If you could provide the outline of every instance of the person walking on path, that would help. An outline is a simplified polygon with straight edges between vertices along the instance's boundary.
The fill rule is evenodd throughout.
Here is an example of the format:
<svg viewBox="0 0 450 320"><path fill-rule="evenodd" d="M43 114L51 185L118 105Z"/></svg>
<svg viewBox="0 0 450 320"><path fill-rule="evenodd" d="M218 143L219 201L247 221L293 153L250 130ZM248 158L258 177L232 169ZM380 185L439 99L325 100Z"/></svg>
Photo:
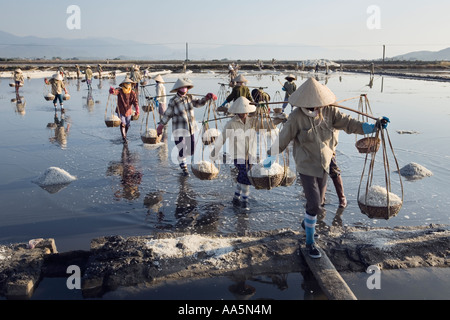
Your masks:
<svg viewBox="0 0 450 320"><path fill-rule="evenodd" d="M81 73L80 68L78 64L75 65L76 71L77 79L80 79L81 77Z"/></svg>
<svg viewBox="0 0 450 320"><path fill-rule="evenodd" d="M59 101L61 112L64 112L63 102L64 98L63 93L63 91L66 95L68 92L65 86L62 75L58 72L58 73L53 75L53 76L49 81L46 77L44 80L45 84L50 85L51 85L51 92L55 97L53 101L54 106L56 111L58 101Z"/></svg>
<svg viewBox="0 0 450 320"><path fill-rule="evenodd" d="M282 88L283 91L285 91L285 100L284 98L285 103L282 106L282 112L284 112L286 107L288 104L288 100L291 94L296 91L297 87L296 82L295 84L294 80L297 80L296 76L291 74L286 77L285 78L286 82L284 84Z"/></svg>
<svg viewBox="0 0 450 320"><path fill-rule="evenodd" d="M184 176L189 176L189 173L187 169L186 156L193 156L195 147L195 134L198 130L198 126L194 114L194 108L199 108L204 106L208 101L212 99L216 100L217 98L214 94L209 93L204 97L200 99L193 98L193 96L187 92L195 86L188 79L178 79L170 92L172 93L176 93L175 96L170 99L166 110L157 128L157 134L161 135L165 126L172 120L172 132L175 143L178 149L178 162Z"/></svg>
<svg viewBox="0 0 450 320"><path fill-rule="evenodd" d="M232 119L227 122L221 135L216 141L210 157L213 162L219 157L219 151L225 143L227 139L230 141L230 152L238 172L236 189L233 198L232 202L234 206L242 208L244 210L250 210L248 201L251 183L247 173L251 167L252 159L256 159L256 150L251 149L257 145L250 142L256 140L256 131L254 131L255 124L253 119L248 115L256 111L256 106L250 104L250 101L244 97L238 97L229 109L229 112L235 115Z"/></svg>
<svg viewBox="0 0 450 320"><path fill-rule="evenodd" d="M117 89L110 87L109 94L117 95L117 107L116 112L121 120L120 130L122 137L124 143L127 143L127 133L130 127L131 123L131 119L133 112L133 105L136 111L135 115L139 116L140 111L138 102L136 94L132 89L133 82L130 78L125 78L122 82Z"/></svg>
<svg viewBox="0 0 450 320"><path fill-rule="evenodd" d="M158 109L158 110L160 121L163 116L166 110L166 100L167 102L166 95L166 89L164 85L165 81L164 80L160 74L158 74L154 79L156 83L155 92L156 90L155 102Z"/></svg>
<svg viewBox="0 0 450 320"><path fill-rule="evenodd" d="M242 96L246 97L246 98L252 102L253 102L253 98L252 97L249 89L246 84L249 81L242 75L240 75L233 80L236 84L233 88L232 92L230 94L221 105L220 108L225 108L225 105L236 100L238 98Z"/></svg>
<svg viewBox="0 0 450 320"><path fill-rule="evenodd" d="M317 221L317 215L324 213L322 203L327 184L327 178L330 168L330 164L337 145L334 130L343 130L349 134L371 134L379 127L386 128L389 121L386 117L381 118L374 124L359 121L339 111L337 107L331 106L336 101L336 97L332 91L313 78L309 78L289 97L289 103L296 107L290 115L279 135L279 145L268 151L269 159L274 155L283 152L292 140L293 142L293 156L296 164L296 168L299 173L306 199L306 210L302 225L306 232L306 247L310 257L315 258L320 258L321 254L315 243L315 228ZM269 168L272 160L268 164Z"/></svg>
<svg viewBox="0 0 450 320"><path fill-rule="evenodd" d="M88 66L87 64L85 72L85 77L88 88L88 90L91 90L92 88L92 83L93 73L91 68L89 64Z"/></svg>
<svg viewBox="0 0 450 320"><path fill-rule="evenodd" d="M19 89L24 83L24 77L21 69L19 68L14 70L14 81L15 85L16 97L19 93Z"/></svg>

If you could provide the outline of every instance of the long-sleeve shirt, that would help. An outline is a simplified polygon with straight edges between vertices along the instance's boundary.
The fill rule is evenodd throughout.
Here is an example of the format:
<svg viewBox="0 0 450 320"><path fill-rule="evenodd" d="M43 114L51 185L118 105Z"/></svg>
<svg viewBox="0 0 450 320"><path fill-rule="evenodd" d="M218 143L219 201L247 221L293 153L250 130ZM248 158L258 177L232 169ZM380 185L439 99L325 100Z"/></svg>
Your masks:
<svg viewBox="0 0 450 320"><path fill-rule="evenodd" d="M132 106L134 106L137 113L139 113L139 107L138 100L136 94L132 89L129 94L125 94L121 88L117 90L116 89L118 108L119 113L120 111L120 115L127 116L125 117L131 116L133 111Z"/></svg>
<svg viewBox="0 0 450 320"><path fill-rule="evenodd" d="M57 80L53 78L48 81L51 86L51 90L53 95L55 95L62 94L64 90L65 93L65 85L63 81L61 80Z"/></svg>
<svg viewBox="0 0 450 320"><path fill-rule="evenodd" d="M171 98L168 104L167 109L164 114L160 122L165 125L172 119L172 133L175 138L184 137L192 135L198 130L198 126L194 114L194 108L198 108L204 106L207 102L206 97L201 99L197 99L193 98L189 93L184 96L176 95Z"/></svg>
<svg viewBox="0 0 450 320"><path fill-rule="evenodd" d="M24 82L24 77L22 73L15 73L14 76L14 81L19 82Z"/></svg>
<svg viewBox="0 0 450 320"><path fill-rule="evenodd" d="M256 159L257 149L256 139L257 135L255 128L255 118L247 117L246 122L243 122L238 115L236 115L226 123L221 135L215 140L214 148L211 153L211 158L217 158L219 150L220 150L227 140L229 141L228 152L234 160L247 160Z"/></svg>
<svg viewBox="0 0 450 320"><path fill-rule="evenodd" d="M89 68L85 71L86 80L92 80L93 74L92 70Z"/></svg>
<svg viewBox="0 0 450 320"><path fill-rule="evenodd" d="M156 89L156 96L159 103L166 104L166 91L165 86L161 83L157 83L156 86L155 91Z"/></svg>
<svg viewBox="0 0 450 320"><path fill-rule="evenodd" d="M283 87L285 90L285 100L294 92L296 91L297 87L295 82L291 81L292 82L286 81Z"/></svg>
<svg viewBox="0 0 450 320"><path fill-rule="evenodd" d="M226 100L228 103L234 101L241 96L242 96L246 97L249 101L253 102L253 99L250 93L250 91L248 87L244 85L240 86L235 86L230 94L226 99Z"/></svg>
<svg viewBox="0 0 450 320"><path fill-rule="evenodd" d="M282 152L289 144L293 139L293 155L296 165L297 171L302 174L317 177L323 177L323 171L329 172L329 166L336 147L338 142L334 129L339 130L343 130L349 134L358 134L363 135L362 122L342 113L335 107L329 106L322 108L323 120L317 123L319 121L308 116L299 108L295 108L284 125L279 135L279 143L278 150L272 150L273 156L277 151Z"/></svg>

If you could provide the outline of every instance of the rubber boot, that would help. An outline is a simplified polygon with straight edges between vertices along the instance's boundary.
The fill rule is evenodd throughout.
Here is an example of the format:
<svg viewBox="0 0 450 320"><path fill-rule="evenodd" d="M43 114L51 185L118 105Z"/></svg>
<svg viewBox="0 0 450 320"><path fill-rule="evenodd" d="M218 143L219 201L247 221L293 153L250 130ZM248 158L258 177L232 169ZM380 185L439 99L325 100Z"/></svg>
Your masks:
<svg viewBox="0 0 450 320"><path fill-rule="evenodd" d="M345 208L347 205L347 201L344 192L343 182L341 176L339 175L335 176L337 177L332 178L333 183L335 187L336 193L338 197L339 201L339 207L341 208Z"/></svg>

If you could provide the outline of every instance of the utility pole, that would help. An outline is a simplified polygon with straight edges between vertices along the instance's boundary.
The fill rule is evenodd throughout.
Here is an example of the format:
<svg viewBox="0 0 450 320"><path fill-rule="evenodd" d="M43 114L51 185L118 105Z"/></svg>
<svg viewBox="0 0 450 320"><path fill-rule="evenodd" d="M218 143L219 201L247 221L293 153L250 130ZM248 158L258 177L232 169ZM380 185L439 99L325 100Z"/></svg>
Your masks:
<svg viewBox="0 0 450 320"><path fill-rule="evenodd" d="M383 64L385 61L385 45L383 45Z"/></svg>
<svg viewBox="0 0 450 320"><path fill-rule="evenodd" d="M186 61L188 61L188 42L186 42Z"/></svg>

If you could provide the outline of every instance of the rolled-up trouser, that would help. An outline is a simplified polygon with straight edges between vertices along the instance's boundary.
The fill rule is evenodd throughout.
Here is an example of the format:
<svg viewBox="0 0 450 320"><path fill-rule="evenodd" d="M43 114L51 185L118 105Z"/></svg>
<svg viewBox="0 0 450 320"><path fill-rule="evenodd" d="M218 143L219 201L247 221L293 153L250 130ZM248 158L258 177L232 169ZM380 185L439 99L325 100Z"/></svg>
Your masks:
<svg viewBox="0 0 450 320"><path fill-rule="evenodd" d="M59 100L60 105L61 104L63 104L63 94L55 94L55 99L54 97L53 103L56 105Z"/></svg>
<svg viewBox="0 0 450 320"><path fill-rule="evenodd" d="M191 156L194 154L195 144L195 139L194 135L191 135L187 137L180 137L174 140L179 152L178 155L178 160L180 161L186 158L186 156Z"/></svg>
<svg viewBox="0 0 450 320"><path fill-rule="evenodd" d="M323 197L325 193L327 184L327 173L323 170L323 177L319 178L302 174L300 174L300 177L306 199L306 213L312 216L316 216L322 213L324 209L321 205Z"/></svg>

